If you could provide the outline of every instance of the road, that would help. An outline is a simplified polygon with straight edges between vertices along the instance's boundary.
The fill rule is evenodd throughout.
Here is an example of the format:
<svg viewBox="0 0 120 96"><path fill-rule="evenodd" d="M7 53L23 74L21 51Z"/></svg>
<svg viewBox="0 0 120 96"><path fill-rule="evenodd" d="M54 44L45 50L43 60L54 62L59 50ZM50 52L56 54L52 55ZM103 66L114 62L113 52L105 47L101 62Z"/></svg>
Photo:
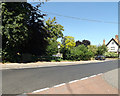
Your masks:
<svg viewBox="0 0 120 96"><path fill-rule="evenodd" d="M78 79L80 79L87 76L95 75L101 73L102 73L118 68L118 60L114 60L112 61L108 61L100 63L86 64L64 66L46 67L37 68L21 69L17 69L3 70L2 73L3 77L2 78L3 83L2 88L3 94L18 94L31 92L36 90L48 87L51 87L55 85L71 81Z"/></svg>

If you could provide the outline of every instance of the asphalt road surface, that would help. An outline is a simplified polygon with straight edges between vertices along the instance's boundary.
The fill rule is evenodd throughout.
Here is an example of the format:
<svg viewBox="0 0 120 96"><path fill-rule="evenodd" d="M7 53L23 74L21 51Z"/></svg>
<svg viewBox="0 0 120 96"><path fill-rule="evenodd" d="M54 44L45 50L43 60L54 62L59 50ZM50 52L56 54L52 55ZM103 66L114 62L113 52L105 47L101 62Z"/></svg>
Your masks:
<svg viewBox="0 0 120 96"><path fill-rule="evenodd" d="M52 87L52 86L67 82L78 79L80 79L87 76L95 75L101 73L102 73L118 68L118 60L114 60L112 61L108 61L100 63L87 64L79 65L60 66L50 67L32 68L26 69L17 69L3 70L2 73L3 77L2 78L3 86L2 88L3 94L18 94L31 92L36 90L48 87Z"/></svg>

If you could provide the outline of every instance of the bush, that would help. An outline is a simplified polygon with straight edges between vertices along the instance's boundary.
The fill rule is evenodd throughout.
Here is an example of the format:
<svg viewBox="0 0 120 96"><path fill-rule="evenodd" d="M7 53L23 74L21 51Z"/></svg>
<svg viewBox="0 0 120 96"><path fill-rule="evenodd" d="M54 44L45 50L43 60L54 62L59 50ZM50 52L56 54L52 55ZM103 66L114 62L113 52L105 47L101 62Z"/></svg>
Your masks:
<svg viewBox="0 0 120 96"><path fill-rule="evenodd" d="M61 49L61 53L63 54L63 60L70 60L70 54L71 56L70 49L64 47L64 48Z"/></svg>
<svg viewBox="0 0 120 96"><path fill-rule="evenodd" d="M57 54L58 50L58 45L57 41L50 41L46 49L46 54L47 56L51 56L55 54Z"/></svg>
<svg viewBox="0 0 120 96"><path fill-rule="evenodd" d="M87 47L84 46L84 45L80 45L76 47L72 49L71 48L70 54L71 52L70 57L70 59L73 60L78 60L76 61L83 60L90 60L91 58L92 56L93 58L93 53L90 51L88 51Z"/></svg>
<svg viewBox="0 0 120 96"><path fill-rule="evenodd" d="M106 46L104 45L100 46L98 46L97 53L96 55L102 55L106 52L108 51Z"/></svg>
<svg viewBox="0 0 120 96"><path fill-rule="evenodd" d="M104 54L106 58L118 58L118 54L113 52L105 52L105 54Z"/></svg>
<svg viewBox="0 0 120 96"><path fill-rule="evenodd" d="M49 56L37 56L37 61L53 61L51 62L58 61L62 61L63 60L62 57Z"/></svg>
<svg viewBox="0 0 120 96"><path fill-rule="evenodd" d="M54 60L59 62L63 60L64 59L59 58L61 59L58 59Z"/></svg>
<svg viewBox="0 0 120 96"><path fill-rule="evenodd" d="M83 60L89 60L95 55L90 51L89 51L85 53L85 58L84 56Z"/></svg>
<svg viewBox="0 0 120 96"><path fill-rule="evenodd" d="M97 53L97 51L98 49L96 45L88 45L87 48L88 46L88 51L91 51L93 54L93 58Z"/></svg>

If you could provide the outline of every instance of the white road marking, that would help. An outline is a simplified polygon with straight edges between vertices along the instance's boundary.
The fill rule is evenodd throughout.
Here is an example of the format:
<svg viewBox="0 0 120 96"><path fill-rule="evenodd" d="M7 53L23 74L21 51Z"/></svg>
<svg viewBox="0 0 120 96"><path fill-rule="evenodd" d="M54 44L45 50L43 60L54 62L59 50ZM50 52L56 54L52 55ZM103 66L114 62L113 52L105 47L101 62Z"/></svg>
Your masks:
<svg viewBox="0 0 120 96"><path fill-rule="evenodd" d="M34 93L35 93L43 91L50 89L51 88L44 88L42 89L31 92Z"/></svg>
<svg viewBox="0 0 120 96"><path fill-rule="evenodd" d="M89 78L87 77L83 78L79 80L84 80Z"/></svg>
<svg viewBox="0 0 120 96"><path fill-rule="evenodd" d="M96 74L98 75L102 75L104 73L99 73L101 74Z"/></svg>
<svg viewBox="0 0 120 96"><path fill-rule="evenodd" d="M88 78L91 78L96 76L98 75L93 75Z"/></svg>
<svg viewBox="0 0 120 96"><path fill-rule="evenodd" d="M65 83L60 84L52 87L59 87L65 85Z"/></svg>
<svg viewBox="0 0 120 96"><path fill-rule="evenodd" d="M78 81L80 80L73 80L75 81L71 81L68 83L73 83Z"/></svg>
<svg viewBox="0 0 120 96"><path fill-rule="evenodd" d="M82 78L78 80L74 80L67 83L71 83L72 83L83 80L88 79L94 77L98 75L102 75L104 73L98 73L100 74L90 76L88 77ZM50 89L50 88L44 88L42 89L31 92L34 93L35 93L43 91ZM51 88L56 87L59 87L65 85L66 83L61 83L63 84L56 85L52 87ZM22 96L27 96L25 95L19 95Z"/></svg>

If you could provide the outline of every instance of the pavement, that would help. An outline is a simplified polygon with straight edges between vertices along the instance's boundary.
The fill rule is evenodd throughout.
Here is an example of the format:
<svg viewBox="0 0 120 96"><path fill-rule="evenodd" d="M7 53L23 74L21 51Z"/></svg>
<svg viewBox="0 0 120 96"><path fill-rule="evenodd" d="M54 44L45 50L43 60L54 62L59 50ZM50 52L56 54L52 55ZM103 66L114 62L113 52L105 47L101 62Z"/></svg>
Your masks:
<svg viewBox="0 0 120 96"><path fill-rule="evenodd" d="M70 61L56 62L38 62L24 63L8 63L2 64L1 62L0 66L0 70L12 69L16 69L31 68L46 67L59 66L75 65L80 64L86 64L90 63L91 64L92 63L103 62L117 60L115 59L110 60L112 59L106 59L108 60L100 61L102 60L97 60L83 61Z"/></svg>
<svg viewBox="0 0 120 96"><path fill-rule="evenodd" d="M87 77L92 77L96 76L96 75L101 73L103 74L107 72L118 68L118 60L111 60L113 61L98 62L82 64L75 64L63 66L56 66L46 67L30 68L16 69L2 70L2 78L3 90L3 94L14 94L31 93L37 91L35 90L40 90L46 88L51 88L52 86L56 86L62 84L71 82L76 80L78 81L84 78L90 79ZM101 78L100 80L102 81Z"/></svg>
<svg viewBox="0 0 120 96"><path fill-rule="evenodd" d="M117 69L115 69L107 72L102 75L102 78L112 86L120 90L120 82L117 81L120 79L118 75L119 71L120 73L120 68Z"/></svg>
<svg viewBox="0 0 120 96"><path fill-rule="evenodd" d="M101 77L105 74L98 74L98 75L87 77L89 78L84 78L80 80L75 80L70 82L57 85L50 88L46 88L39 90L37 90L32 93L27 93L30 94L118 94L118 89L112 86Z"/></svg>

